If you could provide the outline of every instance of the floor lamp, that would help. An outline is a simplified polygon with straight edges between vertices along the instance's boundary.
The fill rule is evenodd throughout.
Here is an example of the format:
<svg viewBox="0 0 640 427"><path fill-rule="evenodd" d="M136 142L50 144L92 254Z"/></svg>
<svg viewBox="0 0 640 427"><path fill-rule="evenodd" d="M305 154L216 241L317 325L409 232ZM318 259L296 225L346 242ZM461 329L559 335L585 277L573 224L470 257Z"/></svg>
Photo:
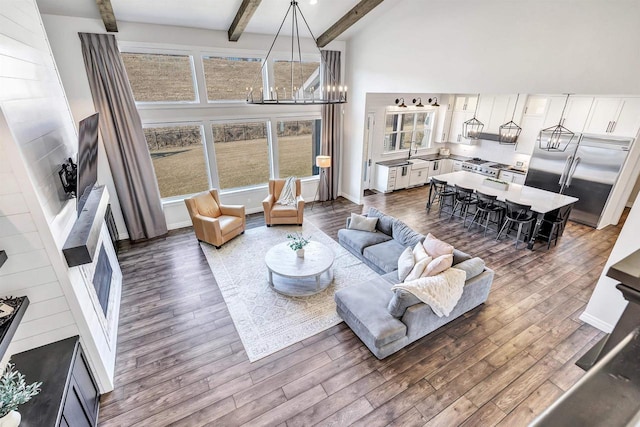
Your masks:
<svg viewBox="0 0 640 427"><path fill-rule="evenodd" d="M331 167L331 156L319 155L316 158L316 165L320 170L321 175L318 184L318 186L311 210L314 207L319 195L320 186L323 181L326 189L329 191L329 185L328 178L326 170ZM333 200L331 200L332 208L333 206Z"/></svg>

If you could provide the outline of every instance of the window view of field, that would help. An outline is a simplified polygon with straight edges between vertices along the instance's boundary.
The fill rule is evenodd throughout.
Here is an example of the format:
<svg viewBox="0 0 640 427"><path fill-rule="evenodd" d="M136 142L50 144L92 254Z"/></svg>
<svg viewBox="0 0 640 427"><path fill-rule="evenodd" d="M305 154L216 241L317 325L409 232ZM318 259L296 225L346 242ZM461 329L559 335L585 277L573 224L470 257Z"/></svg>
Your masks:
<svg viewBox="0 0 640 427"><path fill-rule="evenodd" d="M135 100L139 102L158 102L195 101L196 98L190 57L185 55L144 54L134 53L121 53L134 96Z"/></svg>
<svg viewBox="0 0 640 427"><path fill-rule="evenodd" d="M217 174L220 189L229 189L266 183L270 177L271 151L266 122L224 123L212 124L213 142L206 141L202 126L190 124L152 127L145 127L144 132L158 181L161 197L166 198L185 195L207 190L210 186L208 170L213 177ZM193 101L196 97L190 56L153 54L121 53L136 101L153 102ZM273 122L278 147L277 152L280 177L294 176L306 177L314 174L314 161L320 142L320 120L313 120L290 120ZM247 87L254 87L254 96L262 84L260 74L261 60L253 58L204 57L203 62L209 100L245 100ZM300 86L302 82L312 81L317 88L319 62L304 62L300 68L299 63L294 63L294 86ZM289 61L275 61L273 86L281 87L281 96L285 87L290 88L291 69ZM216 159L216 165L209 165L205 147L213 147Z"/></svg>
<svg viewBox="0 0 640 427"><path fill-rule="evenodd" d="M293 62L293 83L291 76L292 67L291 66L291 61L274 61L274 84L270 86L279 88L278 96L284 98L291 98L291 88L301 88L306 83L305 88L312 87L317 90L319 83L319 62ZM311 97L310 93L306 92L305 97Z"/></svg>
<svg viewBox="0 0 640 427"><path fill-rule="evenodd" d="M203 62L207 91L207 96L210 101L226 100L245 100L247 96L246 88L254 88L253 94L257 97L260 93L260 89L263 85L261 72L262 62L260 58L233 58L211 57L203 57Z"/></svg>

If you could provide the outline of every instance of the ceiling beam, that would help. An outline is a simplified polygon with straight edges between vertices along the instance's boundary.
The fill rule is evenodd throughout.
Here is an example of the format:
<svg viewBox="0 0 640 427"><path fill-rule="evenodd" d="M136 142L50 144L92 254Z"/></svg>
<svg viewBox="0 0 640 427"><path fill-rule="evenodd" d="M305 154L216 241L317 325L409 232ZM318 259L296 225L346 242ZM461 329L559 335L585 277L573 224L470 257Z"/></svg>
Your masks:
<svg viewBox="0 0 640 427"><path fill-rule="evenodd" d="M118 32L116 20L111 3L111 0L96 0L100 13L102 19L106 29L109 32Z"/></svg>
<svg viewBox="0 0 640 427"><path fill-rule="evenodd" d="M243 0L228 31L228 37L229 41L238 41L241 35L244 31L254 13L260 4L262 0Z"/></svg>
<svg viewBox="0 0 640 427"><path fill-rule="evenodd" d="M381 3L384 0L362 0L335 23L321 35L317 38L317 44L318 48L324 47L336 38Z"/></svg>

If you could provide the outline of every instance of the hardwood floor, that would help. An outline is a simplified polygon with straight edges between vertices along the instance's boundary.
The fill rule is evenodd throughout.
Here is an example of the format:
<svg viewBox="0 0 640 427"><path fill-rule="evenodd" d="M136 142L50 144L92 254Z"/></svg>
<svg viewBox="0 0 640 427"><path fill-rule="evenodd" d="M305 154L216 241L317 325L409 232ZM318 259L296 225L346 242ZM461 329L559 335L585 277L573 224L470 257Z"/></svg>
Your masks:
<svg viewBox="0 0 640 427"><path fill-rule="evenodd" d="M481 256L497 274L487 303L382 361L376 359L344 323L251 364L248 360L221 294L191 228L173 231L165 238L138 244L123 244L119 256L124 278L116 370L115 391L101 397L100 426L220 425L339 426L352 424L365 427L426 425L431 426L524 426L584 374L573 362L602 337L602 333L579 320L622 225L598 231L570 222L556 248L532 250L515 250L511 238L496 242L494 237L468 233L457 220L438 218L437 208L428 214L424 208L428 187L391 193L366 196L364 210L371 206L398 217L422 233L431 232L469 254ZM342 199L331 205L307 207L305 217L335 239L350 212L361 212L364 208ZM249 216L248 226L263 226L262 214Z"/></svg>

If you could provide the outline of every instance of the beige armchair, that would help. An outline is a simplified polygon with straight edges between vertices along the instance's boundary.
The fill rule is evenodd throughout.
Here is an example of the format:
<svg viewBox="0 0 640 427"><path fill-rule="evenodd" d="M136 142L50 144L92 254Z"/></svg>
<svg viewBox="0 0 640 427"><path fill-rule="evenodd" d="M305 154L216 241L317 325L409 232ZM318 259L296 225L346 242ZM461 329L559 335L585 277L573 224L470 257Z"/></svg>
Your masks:
<svg viewBox="0 0 640 427"><path fill-rule="evenodd" d="M223 244L240 234L244 233L246 226L245 207L241 205L222 205L220 202L217 188L212 190L198 194L190 198L184 200L193 224L196 236L199 241L203 241L211 244L218 248Z"/></svg>
<svg viewBox="0 0 640 427"><path fill-rule="evenodd" d="M269 180L269 195L263 201L264 214L266 225L269 227L274 224L295 224L302 225L303 219L304 206L305 202L301 195L301 183L299 179L296 180L296 192L297 204L293 206L280 205L275 203L279 198L285 183L284 179Z"/></svg>

